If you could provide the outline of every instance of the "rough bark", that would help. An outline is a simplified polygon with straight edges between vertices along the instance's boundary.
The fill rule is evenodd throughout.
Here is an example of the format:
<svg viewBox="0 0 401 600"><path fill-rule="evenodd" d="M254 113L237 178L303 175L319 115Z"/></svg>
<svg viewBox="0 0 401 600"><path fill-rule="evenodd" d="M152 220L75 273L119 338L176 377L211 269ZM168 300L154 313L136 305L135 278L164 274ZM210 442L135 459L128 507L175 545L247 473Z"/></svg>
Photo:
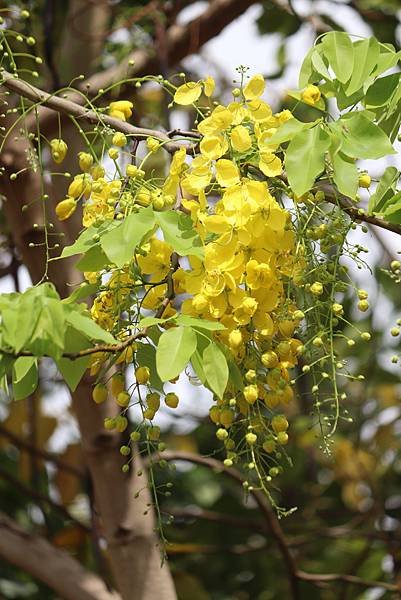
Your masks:
<svg viewBox="0 0 401 600"><path fill-rule="evenodd" d="M85 570L77 561L64 551L56 548L43 538L29 533L24 530L4 513L0 513L0 557L4 560L11 563L41 581L53 590L62 598L66 600L118 600L119 594L108 591L103 581L96 575Z"/></svg>

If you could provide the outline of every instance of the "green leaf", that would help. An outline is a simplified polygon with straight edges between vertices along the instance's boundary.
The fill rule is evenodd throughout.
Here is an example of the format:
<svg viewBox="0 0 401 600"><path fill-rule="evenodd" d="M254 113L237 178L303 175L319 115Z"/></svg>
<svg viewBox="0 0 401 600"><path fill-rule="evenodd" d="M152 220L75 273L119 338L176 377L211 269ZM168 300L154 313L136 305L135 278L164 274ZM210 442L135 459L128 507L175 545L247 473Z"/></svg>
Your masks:
<svg viewBox="0 0 401 600"><path fill-rule="evenodd" d="M103 251L100 245L96 244L85 253L76 264L76 268L82 272L89 271L98 271L102 269L109 263L109 259Z"/></svg>
<svg viewBox="0 0 401 600"><path fill-rule="evenodd" d="M376 66L379 57L380 49L378 41L373 37L363 40L359 40L353 44L354 48L354 62L357 67L353 71L349 82L345 89L346 96L350 96L362 87L373 70Z"/></svg>
<svg viewBox="0 0 401 600"><path fill-rule="evenodd" d="M210 330L210 331L217 330L222 330L226 329L224 325L216 321L211 321L195 317L189 315L185 315L181 314L176 317L177 324L196 328Z"/></svg>
<svg viewBox="0 0 401 600"><path fill-rule="evenodd" d="M280 144L284 142L288 141L294 138L297 134L306 129L314 126L318 121L316 120L312 122L305 123L300 121L295 118L291 118L278 128L278 129L269 140L269 143L276 144Z"/></svg>
<svg viewBox="0 0 401 600"><path fill-rule="evenodd" d="M136 357L137 361L140 366L147 366L150 370L150 383L152 388L156 389L161 392L163 392L163 383L159 376L156 366L156 347L149 343L144 343L138 342L137 345Z"/></svg>
<svg viewBox="0 0 401 600"><path fill-rule="evenodd" d="M202 355L197 349L192 356L191 359L191 363L196 375L203 385L207 385L207 381L203 366L203 362Z"/></svg>
<svg viewBox="0 0 401 600"><path fill-rule="evenodd" d="M330 155L333 168L333 178L339 191L347 197L354 199L356 195L358 187L358 169L354 161L346 156L341 152L330 152Z"/></svg>
<svg viewBox="0 0 401 600"><path fill-rule="evenodd" d="M336 31L327 33L324 37L322 43L324 54L327 58L338 80L342 83L346 83L350 78L352 74L354 66L354 48L351 40L348 34Z"/></svg>
<svg viewBox="0 0 401 600"><path fill-rule="evenodd" d="M61 301L64 304L72 304L77 302L82 299L93 295L97 292L99 288L99 284L91 284L84 282L77 286L71 295Z"/></svg>
<svg viewBox="0 0 401 600"><path fill-rule="evenodd" d="M164 332L160 337L156 352L156 363L157 371L162 381L167 381L176 377L182 372L190 360L192 355L196 349L197 343L196 333L191 328L187 327L179 326L170 329Z"/></svg>
<svg viewBox="0 0 401 600"><path fill-rule="evenodd" d="M208 385L213 392L220 398L222 398L228 382L229 371L226 358L224 354L214 342L211 342L204 350L202 356L202 362L204 373L206 377Z"/></svg>
<svg viewBox="0 0 401 600"><path fill-rule="evenodd" d="M55 361L60 372L71 391L75 391L77 386L89 365L90 361L90 356L86 356L78 359L72 360L63 357ZM70 353L78 352L91 347L91 344L85 336L75 329L68 325L65 337L66 341L64 351Z"/></svg>
<svg viewBox="0 0 401 600"><path fill-rule="evenodd" d="M393 166L391 166L386 168L376 188L374 193L370 196L368 208L369 214L376 212L380 212L384 207L388 199L394 195L395 187L400 175L398 170Z"/></svg>
<svg viewBox="0 0 401 600"><path fill-rule="evenodd" d="M137 245L141 242L143 237L152 229L155 223L155 219L153 211L151 207L147 207L129 215L117 226L111 231L104 233L101 237L101 246L110 261L121 268L132 259Z"/></svg>
<svg viewBox="0 0 401 600"><path fill-rule="evenodd" d="M320 76L329 81L332 79L328 70L327 66L324 61L319 50L319 45L316 49L316 50L317 51L312 54L312 64L315 70Z"/></svg>
<svg viewBox="0 0 401 600"><path fill-rule="evenodd" d="M19 400L25 398L34 392L38 383L38 374L37 359L34 357L19 357L14 363L12 373L12 380L14 399Z"/></svg>
<svg viewBox="0 0 401 600"><path fill-rule="evenodd" d="M90 361L90 356L83 357L73 360L66 358L61 358L55 362L63 378L72 392L74 392L82 378L89 365Z"/></svg>
<svg viewBox="0 0 401 600"><path fill-rule="evenodd" d="M364 104L367 108L374 108L381 107L388 104L394 92L400 84L400 73L395 73L378 79L371 85L367 91Z"/></svg>
<svg viewBox="0 0 401 600"><path fill-rule="evenodd" d="M387 221L397 224L401 224L401 190L391 200L393 201L383 213Z"/></svg>
<svg viewBox="0 0 401 600"><path fill-rule="evenodd" d="M110 344L116 343L117 341L112 335L112 334L102 328L89 317L75 309L71 308L67 305L64 305L66 310L66 320L73 328L81 333L90 340L99 341Z"/></svg>
<svg viewBox="0 0 401 600"><path fill-rule="evenodd" d="M113 228L120 223L116 221L108 221L97 227L93 225L84 230L73 244L64 248L60 256L52 260L69 257L78 254L84 254L92 247L99 244L100 234Z"/></svg>
<svg viewBox="0 0 401 600"><path fill-rule="evenodd" d="M156 213L156 219L163 232L165 241L170 244L175 252L182 256L196 256L203 259L204 253L202 242L196 230L194 229L192 220L190 216L171 210L163 212Z"/></svg>
<svg viewBox="0 0 401 600"><path fill-rule="evenodd" d="M352 158L373 159L377 159L395 152L387 135L365 115L360 112L351 114L348 118L343 118L329 126L341 135L342 139L341 151L348 156Z"/></svg>
<svg viewBox="0 0 401 600"><path fill-rule="evenodd" d="M148 316L140 320L139 324L139 328L150 327L157 324L161 324L166 322L174 318L175 317L164 318L160 318Z"/></svg>
<svg viewBox="0 0 401 600"><path fill-rule="evenodd" d="M315 47L312 47L308 52L304 59L300 70L299 79L299 88L304 88L309 83L316 83L319 79L318 75L313 66L312 61L312 57L317 51Z"/></svg>
<svg viewBox="0 0 401 600"><path fill-rule="evenodd" d="M65 316L61 300L49 297L43 297L41 301L39 316L32 331L32 333L26 345L27 349L37 356L50 356L56 359L61 357L64 348L65 328Z"/></svg>
<svg viewBox="0 0 401 600"><path fill-rule="evenodd" d="M297 195L301 196L305 193L310 190L314 183L316 178L324 170L324 156L330 144L330 139L328 135L320 126L304 130L295 136L288 146L285 161L285 165L290 186Z"/></svg>

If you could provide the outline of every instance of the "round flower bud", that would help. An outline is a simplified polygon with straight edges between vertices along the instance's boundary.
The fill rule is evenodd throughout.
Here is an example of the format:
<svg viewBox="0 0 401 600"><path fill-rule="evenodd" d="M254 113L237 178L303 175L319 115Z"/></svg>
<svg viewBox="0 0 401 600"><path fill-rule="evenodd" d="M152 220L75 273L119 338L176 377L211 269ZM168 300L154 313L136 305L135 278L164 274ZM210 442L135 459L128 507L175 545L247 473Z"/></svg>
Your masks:
<svg viewBox="0 0 401 600"><path fill-rule="evenodd" d="M115 428L119 433L124 432L128 425L128 421L126 417L120 416L119 416L115 418L116 424Z"/></svg>
<svg viewBox="0 0 401 600"><path fill-rule="evenodd" d="M112 143L116 146L121 147L125 146L127 143L127 139L125 135L121 132L116 132L118 133L115 133L112 139Z"/></svg>
<svg viewBox="0 0 401 600"><path fill-rule="evenodd" d="M257 439L257 435L252 432L248 432L245 436L245 438L246 442L250 445L254 445L256 443Z"/></svg>
<svg viewBox="0 0 401 600"><path fill-rule="evenodd" d="M108 151L108 156L109 154L110 159L115 160L117 160L119 156L119 154L118 150L114 148L110 148Z"/></svg>
<svg viewBox="0 0 401 600"><path fill-rule="evenodd" d="M147 431L147 438L151 441L155 441L159 440L160 436L160 427L158 426L151 426Z"/></svg>
<svg viewBox="0 0 401 600"><path fill-rule="evenodd" d="M116 398L120 393L124 391L125 387L125 378L123 374L124 373L119 372L112 375L111 380L111 389L112 395Z"/></svg>
<svg viewBox="0 0 401 600"><path fill-rule="evenodd" d="M132 433L131 431L130 437L131 441L136 442L137 442L141 439L141 435L139 431L133 431Z"/></svg>
<svg viewBox="0 0 401 600"><path fill-rule="evenodd" d="M54 161L58 164L62 163L66 155L68 148L67 144L61 139L52 139L50 142L51 154Z"/></svg>
<svg viewBox="0 0 401 600"><path fill-rule="evenodd" d="M129 446L121 446L120 449L120 454L124 456L128 456L130 454L131 450Z"/></svg>
<svg viewBox="0 0 401 600"><path fill-rule="evenodd" d="M216 437L221 441L223 441L228 438L228 433L225 429L221 428L219 428L216 432Z"/></svg>
<svg viewBox="0 0 401 600"><path fill-rule="evenodd" d="M357 305L358 309L363 312L366 312L369 308L369 302L366 300L360 300Z"/></svg>
<svg viewBox="0 0 401 600"><path fill-rule="evenodd" d="M253 384L251 384L244 387L243 394L245 399L248 404L254 404L256 401L258 397L258 389L257 385Z"/></svg>
<svg viewBox="0 0 401 600"><path fill-rule="evenodd" d="M395 337L399 336L400 332L400 328L398 327L393 327L390 331L390 332L393 337Z"/></svg>
<svg viewBox="0 0 401 600"><path fill-rule="evenodd" d="M261 355L261 360L264 366L268 368L275 368L279 363L279 359L277 354L273 351L269 351Z"/></svg>
<svg viewBox="0 0 401 600"><path fill-rule="evenodd" d="M117 404L122 407L125 408L129 405L130 401L130 395L127 391L123 391L119 393L116 399Z"/></svg>
<svg viewBox="0 0 401 600"><path fill-rule="evenodd" d="M285 416L281 415L277 415L273 417L271 422L272 428L276 434L280 432L288 430L289 424Z"/></svg>
<svg viewBox="0 0 401 600"><path fill-rule="evenodd" d="M371 179L370 175L366 172L360 174L358 182L359 186L360 187L368 189L370 187L371 183Z"/></svg>
<svg viewBox="0 0 401 600"><path fill-rule="evenodd" d="M277 442L281 445L285 445L288 443L288 439L289 439L288 435L286 432L280 431L277 435Z"/></svg>
<svg viewBox="0 0 401 600"><path fill-rule="evenodd" d="M169 408L176 409L179 403L179 398L176 393L170 392L168 393L167 393L164 400L165 400L165 403Z"/></svg>
<svg viewBox="0 0 401 600"><path fill-rule="evenodd" d="M84 152L80 152L78 155L80 169L84 172L89 172L93 164L93 158L91 154Z"/></svg>
<svg viewBox="0 0 401 600"><path fill-rule="evenodd" d="M310 287L310 291L313 295L320 296L323 292L323 287L322 283L318 282L314 282Z"/></svg>
<svg viewBox="0 0 401 600"><path fill-rule="evenodd" d="M365 341L370 341L371 339L371 334L368 332L363 332L361 335L361 339Z"/></svg>
<svg viewBox="0 0 401 600"><path fill-rule="evenodd" d="M103 383L98 383L94 388L92 392L92 397L95 403L100 404L106 401L108 393L107 388Z"/></svg>
<svg viewBox="0 0 401 600"><path fill-rule="evenodd" d="M135 371L136 380L138 384L147 384L150 378L150 371L148 367L138 367Z"/></svg>

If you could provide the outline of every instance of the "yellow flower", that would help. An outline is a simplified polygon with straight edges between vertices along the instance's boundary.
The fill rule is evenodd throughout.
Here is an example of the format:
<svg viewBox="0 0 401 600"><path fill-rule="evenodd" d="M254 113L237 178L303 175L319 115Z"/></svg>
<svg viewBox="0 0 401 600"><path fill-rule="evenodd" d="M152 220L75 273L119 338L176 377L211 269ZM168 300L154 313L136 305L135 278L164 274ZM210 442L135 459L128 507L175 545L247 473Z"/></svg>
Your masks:
<svg viewBox="0 0 401 600"><path fill-rule="evenodd" d="M68 196L74 198L78 198L83 195L86 196L90 194L91 188L90 180L88 175L84 174L76 175L68 188Z"/></svg>
<svg viewBox="0 0 401 600"><path fill-rule="evenodd" d="M80 152L78 155L80 169L85 172L89 172L93 164L93 158L91 154L84 152Z"/></svg>
<svg viewBox="0 0 401 600"><path fill-rule="evenodd" d="M58 164L62 163L66 155L68 148L67 144L61 139L54 139L50 141L51 153L53 160Z"/></svg>
<svg viewBox="0 0 401 600"><path fill-rule="evenodd" d="M231 187L239 183L240 179L239 170L237 166L231 160L221 159L216 162L216 178L219 184L223 187Z"/></svg>
<svg viewBox="0 0 401 600"><path fill-rule="evenodd" d="M188 105L192 104L197 101L200 96L202 92L202 88L201 83L197 82L188 82L178 87L174 95L174 103L181 105Z"/></svg>
<svg viewBox="0 0 401 600"><path fill-rule="evenodd" d="M157 152L160 147L160 141L159 141L152 137L148 137L146 141L146 145L149 150L149 151L154 153Z"/></svg>
<svg viewBox="0 0 401 600"><path fill-rule="evenodd" d="M260 97L263 93L265 89L265 82L263 77L260 73L252 77L245 87L243 91L244 96L247 101L256 99Z"/></svg>
<svg viewBox="0 0 401 600"><path fill-rule="evenodd" d="M258 398L258 386L255 384L252 384L245 386L243 390L243 394L247 403L250 404L254 404Z"/></svg>
<svg viewBox="0 0 401 600"><path fill-rule="evenodd" d="M318 103L321 97L321 93L319 88L316 86L312 84L310 84L302 91L301 95L301 99L306 103L313 106Z"/></svg>
<svg viewBox="0 0 401 600"><path fill-rule="evenodd" d="M249 131L245 126L241 125L237 125L237 126L233 128L230 134L231 142L232 146L236 151L241 152L246 152L252 145L252 140Z"/></svg>
<svg viewBox="0 0 401 600"><path fill-rule="evenodd" d="M241 325L247 325L256 311L258 304L255 299L250 297L246 297L241 303L234 311L234 317L235 321Z"/></svg>
<svg viewBox="0 0 401 600"><path fill-rule="evenodd" d="M220 136L205 136L200 143L200 153L210 160L215 160L219 158L225 154L228 148L228 145L224 138Z"/></svg>
<svg viewBox="0 0 401 600"><path fill-rule="evenodd" d="M246 264L246 283L250 289L257 289L261 287L269 287L273 282L274 275L272 269L268 264L264 263L258 263L256 260L252 259Z"/></svg>
<svg viewBox="0 0 401 600"><path fill-rule="evenodd" d="M121 120L126 121L132 114L133 103L131 101L123 100L118 100L120 101L111 102L109 106L109 112L108 110L110 116Z"/></svg>
<svg viewBox="0 0 401 600"><path fill-rule="evenodd" d="M120 147L122 147L126 145L127 143L127 139L125 135L121 132L116 132L113 137L112 139L112 143L117 146Z"/></svg>
<svg viewBox="0 0 401 600"><path fill-rule="evenodd" d="M260 155L259 168L267 177L274 177L280 175L282 172L282 163L280 159L274 153L267 151L260 151Z"/></svg>
<svg viewBox="0 0 401 600"><path fill-rule="evenodd" d="M60 221L68 219L75 211L77 206L77 201L73 198L69 197L64 200L58 203L55 210L57 216Z"/></svg>
<svg viewBox="0 0 401 600"><path fill-rule="evenodd" d="M214 79L210 76L208 76L204 81L204 92L207 97L209 97L213 94L215 87L215 83Z"/></svg>
<svg viewBox="0 0 401 600"><path fill-rule="evenodd" d="M170 260L172 251L172 247L162 240L155 238L151 238L149 245L149 250L146 256L142 256L138 255L137 260L142 273L147 274L151 274L154 281L162 280L168 274L170 267Z"/></svg>

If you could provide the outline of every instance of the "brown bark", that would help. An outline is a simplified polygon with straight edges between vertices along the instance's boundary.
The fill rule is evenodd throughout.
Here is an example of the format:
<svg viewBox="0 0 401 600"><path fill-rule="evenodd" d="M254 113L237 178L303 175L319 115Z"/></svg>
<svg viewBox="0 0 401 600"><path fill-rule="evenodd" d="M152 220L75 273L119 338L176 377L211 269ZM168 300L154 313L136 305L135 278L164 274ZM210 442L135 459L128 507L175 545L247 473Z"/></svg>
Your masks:
<svg viewBox="0 0 401 600"><path fill-rule="evenodd" d="M50 587L62 598L66 600L115 600L119 598L118 594L108 591L103 581L96 575L87 571L73 558L64 551L57 548L41 537L26 532L4 513L0 513L0 557L4 560L13 564L22 570L28 573Z"/></svg>

